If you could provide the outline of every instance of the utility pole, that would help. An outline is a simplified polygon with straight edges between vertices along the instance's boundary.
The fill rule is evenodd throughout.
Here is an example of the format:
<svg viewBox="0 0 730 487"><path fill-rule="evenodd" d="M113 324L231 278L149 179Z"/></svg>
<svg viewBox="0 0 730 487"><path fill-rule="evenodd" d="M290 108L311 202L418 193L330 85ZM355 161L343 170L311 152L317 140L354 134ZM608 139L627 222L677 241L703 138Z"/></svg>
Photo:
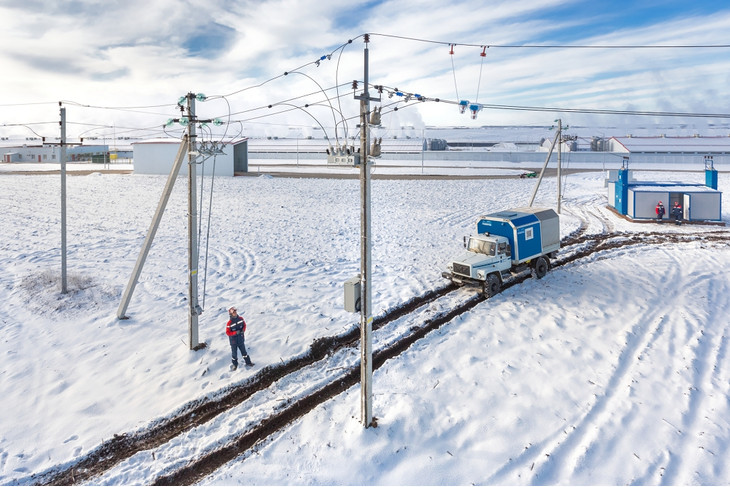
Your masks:
<svg viewBox="0 0 730 487"><path fill-rule="evenodd" d="M533 203L547 167L556 144L561 138L561 128L559 128L553 140L549 150L543 166L536 184L528 204L529 207L532 207Z"/></svg>
<svg viewBox="0 0 730 487"><path fill-rule="evenodd" d="M562 119L558 119L558 146L557 179L557 213L560 214L561 212L561 165L562 145L563 141L562 136Z"/></svg>
<svg viewBox="0 0 730 487"><path fill-rule="evenodd" d="M60 111L60 163L61 167L60 171L61 177L61 290L62 294L68 293L67 282L67 255L66 202L66 110L59 101Z"/></svg>
<svg viewBox="0 0 730 487"><path fill-rule="evenodd" d="M361 421L365 429L373 425L372 400L372 299L371 293L372 287L371 250L371 198L370 193L371 177L368 157L369 145L368 120L370 109L370 101L380 99L370 97L368 89L369 77L369 35L365 33L363 94L354 98L360 100L361 131L360 136L361 145L360 150L361 224L361 251L360 295L361 360Z"/></svg>
<svg viewBox="0 0 730 487"><path fill-rule="evenodd" d="M200 122L211 122L211 120L197 120L195 113L195 100L205 100L205 95L189 93L185 96L180 98L178 104L182 112L186 110L187 116L169 120L167 125L177 122L187 127L187 133L181 144L146 238L123 296L117 313L118 319L127 319L125 313L160 222L174 185L186 155L188 160L188 301L189 305L188 326L189 348L196 351L206 347L206 343L199 343L198 322L198 316L204 311L199 303L198 288L198 270L199 256L197 226L198 221L196 195L196 160L199 154L196 144L196 124ZM187 106L182 107L185 101Z"/></svg>
<svg viewBox="0 0 730 487"><path fill-rule="evenodd" d="M189 143L188 160L188 249L189 307L188 326L189 346L190 350L198 350L201 346L199 339L198 315L202 313L202 309L199 304L198 287L198 266L199 262L197 228L196 175L196 159L198 154L196 148L196 127L197 120L195 112L195 105L196 95L192 93L186 94L187 102L188 124L188 139Z"/></svg>

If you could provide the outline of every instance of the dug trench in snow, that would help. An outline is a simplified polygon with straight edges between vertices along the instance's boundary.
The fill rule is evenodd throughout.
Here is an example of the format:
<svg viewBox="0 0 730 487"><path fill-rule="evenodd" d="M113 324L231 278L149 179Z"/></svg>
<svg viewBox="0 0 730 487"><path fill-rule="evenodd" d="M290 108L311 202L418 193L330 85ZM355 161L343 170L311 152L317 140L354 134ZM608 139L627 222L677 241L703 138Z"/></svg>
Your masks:
<svg viewBox="0 0 730 487"><path fill-rule="evenodd" d="M285 376L323 358L337 349L355 344L359 338L359 327L350 332L336 337L325 337L312 344L309 353L284 364L265 368L249 381L224 391L216 398L190 403L179 415L163 419L147 429L137 433L120 435L106 442L83 458L62 470L52 469L35 477L37 484L73 484L83 482L103 473L118 463L140 451L154 448L190 429L243 402L254 393L265 388ZM359 368L355 368L328 385L281 410L221 449L209 452L178 471L157 479L158 484L183 484L195 482L225 463L242 454L249 448L322 403L353 386L359 381ZM689 242L702 238L713 241L729 241L730 235L726 232L715 232L699 237L695 235L654 233L646 234L605 233L596 235L583 235L584 226L564 239L564 246L579 246L581 249L553 263L554 267L572 262L598 251L638 244L670 242ZM398 342L373 354L374 369L380 366L387 360L397 356L426 335L485 299L478 296L460 306L432 319ZM376 330L388 322L410 313L419 307L455 289L455 286L445 286L391 310L374 322L373 329ZM508 282L505 289L528 279L528 273Z"/></svg>
<svg viewBox="0 0 730 487"><path fill-rule="evenodd" d="M310 395L306 396L269 418L224 447L210 452L173 473L157 478L153 485L190 485L199 481L239 455L283 428L288 424L303 416L316 407L359 383L360 379L360 369L359 365L350 369L346 374ZM407 336L388 347L373 353L373 370L377 370L388 360L398 356L419 340L461 314L469 310L486 299L479 294L459 306L430 320Z"/></svg>
<svg viewBox="0 0 730 487"><path fill-rule="evenodd" d="M138 432L116 435L111 439L106 441L83 457L61 469L57 467L31 477L36 485L72 485L82 483L105 472L117 464L139 452L155 448L175 437L197 426L205 423L220 414L245 401L252 395L267 388L288 375L322 359L335 351L358 341L360 337L359 327L355 327L349 332L338 336L324 337L314 341L306 354L283 363L267 367L246 382L226 388L216 396L193 401L181 408L180 414L159 420L149 427ZM373 330L376 331L386 324L412 312L416 309L433 300L456 289L456 285L451 284L414 298L373 320Z"/></svg>

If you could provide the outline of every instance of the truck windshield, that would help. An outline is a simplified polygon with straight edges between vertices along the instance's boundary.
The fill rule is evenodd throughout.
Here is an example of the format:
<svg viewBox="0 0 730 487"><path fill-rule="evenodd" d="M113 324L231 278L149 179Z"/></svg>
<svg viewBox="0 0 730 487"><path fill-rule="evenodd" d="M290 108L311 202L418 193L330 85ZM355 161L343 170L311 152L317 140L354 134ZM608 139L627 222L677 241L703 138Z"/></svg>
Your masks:
<svg viewBox="0 0 730 487"><path fill-rule="evenodd" d="M477 253L481 253L486 255L493 256L495 255L495 246L494 242L487 241L475 239L469 239L468 250Z"/></svg>

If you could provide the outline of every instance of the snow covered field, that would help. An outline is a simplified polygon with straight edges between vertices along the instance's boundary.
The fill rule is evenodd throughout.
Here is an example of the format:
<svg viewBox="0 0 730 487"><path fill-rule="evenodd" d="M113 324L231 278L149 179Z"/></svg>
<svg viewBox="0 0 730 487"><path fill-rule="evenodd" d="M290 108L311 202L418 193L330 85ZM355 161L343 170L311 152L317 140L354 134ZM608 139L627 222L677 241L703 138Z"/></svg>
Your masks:
<svg viewBox="0 0 730 487"><path fill-rule="evenodd" d="M206 479L203 484L730 484L730 420L730 247L698 238L690 243L629 246L602 251L506 290L444 326L374 372L374 411L379 427L364 430L359 422L359 387L338 396ZM187 346L187 259L185 179L179 179L124 321L116 319L116 311L165 182L165 176L98 174L68 177L68 295L60 294L60 187L58 175L0 175L1 230L0 327L0 484L33 484L33 475L69 462L117 434L137 430L180 409L185 404L251 377L263 368L302 355L316 338L336 335L357 326L358 316L343 311L342 284L359 271L359 185L357 180L244 177L215 179L203 314L200 318L200 338L208 348L192 353ZM525 179L373 181L373 302L375 315L445 284L440 272L480 214L526 204L536 181ZM588 233L633 232L730 233L725 227L628 223L607 211L602 172L571 174L565 181L561 235L566 236L586 222ZM146 484L154 466L205 447L214 433L204 424L181 445L134 458L91 484ZM228 372L230 350L224 332L227 306L236 305L249 324L245 342L257 367ZM704 173L639 173L636 178L704 181ZM535 205L555 206L555 178L544 180ZM254 419L254 412L243 409L227 417L230 432ZM730 222L727 173L720 173L724 222Z"/></svg>

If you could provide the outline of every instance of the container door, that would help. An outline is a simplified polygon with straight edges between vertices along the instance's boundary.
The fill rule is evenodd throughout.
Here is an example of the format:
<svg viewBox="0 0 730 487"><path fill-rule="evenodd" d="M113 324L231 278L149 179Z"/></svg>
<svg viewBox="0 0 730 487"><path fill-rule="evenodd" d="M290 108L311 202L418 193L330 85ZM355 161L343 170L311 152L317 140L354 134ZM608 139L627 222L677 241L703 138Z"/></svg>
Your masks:
<svg viewBox="0 0 730 487"><path fill-rule="evenodd" d="M686 220L691 220L691 194L684 194L683 201L683 219Z"/></svg>

